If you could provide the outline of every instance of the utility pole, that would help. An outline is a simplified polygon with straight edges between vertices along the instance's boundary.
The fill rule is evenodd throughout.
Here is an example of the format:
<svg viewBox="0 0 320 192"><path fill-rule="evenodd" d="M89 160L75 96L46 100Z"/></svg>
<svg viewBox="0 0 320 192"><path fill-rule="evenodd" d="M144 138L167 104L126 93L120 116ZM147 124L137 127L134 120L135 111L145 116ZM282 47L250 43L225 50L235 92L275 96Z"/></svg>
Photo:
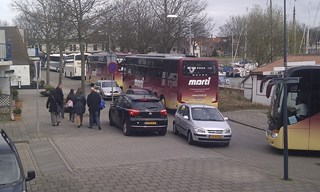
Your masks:
<svg viewBox="0 0 320 192"><path fill-rule="evenodd" d="M270 0L270 62L274 61L273 60L273 16L272 11L273 13L272 8L272 0Z"/></svg>
<svg viewBox="0 0 320 192"><path fill-rule="evenodd" d="M163 42L164 49L164 53L167 53L168 52L167 47L167 17L168 13L167 8L167 0L164 0L164 13L165 11L164 16L164 44Z"/></svg>
<svg viewBox="0 0 320 192"><path fill-rule="evenodd" d="M295 54L297 53L296 48L296 13L295 6L294 4L293 13L293 53Z"/></svg>
<svg viewBox="0 0 320 192"><path fill-rule="evenodd" d="M191 26L192 24L190 20L189 25L189 43L190 55L193 55L193 52L192 39Z"/></svg>

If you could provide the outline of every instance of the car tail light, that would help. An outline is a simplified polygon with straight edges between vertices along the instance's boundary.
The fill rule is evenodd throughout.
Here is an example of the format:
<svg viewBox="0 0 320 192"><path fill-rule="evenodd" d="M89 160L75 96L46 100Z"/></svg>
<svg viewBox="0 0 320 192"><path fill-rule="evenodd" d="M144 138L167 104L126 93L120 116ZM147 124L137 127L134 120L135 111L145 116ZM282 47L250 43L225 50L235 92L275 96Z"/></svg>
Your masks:
<svg viewBox="0 0 320 192"><path fill-rule="evenodd" d="M167 114L168 114L166 110L161 110L160 113L162 116L167 116Z"/></svg>
<svg viewBox="0 0 320 192"><path fill-rule="evenodd" d="M131 109L128 110L130 116L134 117L135 116L139 115L141 113L137 110Z"/></svg>

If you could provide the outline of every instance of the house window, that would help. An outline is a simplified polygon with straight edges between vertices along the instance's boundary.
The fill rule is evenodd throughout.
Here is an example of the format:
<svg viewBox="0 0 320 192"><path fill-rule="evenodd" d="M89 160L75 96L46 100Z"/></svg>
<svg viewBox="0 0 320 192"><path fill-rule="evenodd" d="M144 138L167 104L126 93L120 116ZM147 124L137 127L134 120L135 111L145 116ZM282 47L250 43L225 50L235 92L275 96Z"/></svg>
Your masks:
<svg viewBox="0 0 320 192"><path fill-rule="evenodd" d="M93 46L93 50L96 51L98 50L98 47L95 43Z"/></svg>

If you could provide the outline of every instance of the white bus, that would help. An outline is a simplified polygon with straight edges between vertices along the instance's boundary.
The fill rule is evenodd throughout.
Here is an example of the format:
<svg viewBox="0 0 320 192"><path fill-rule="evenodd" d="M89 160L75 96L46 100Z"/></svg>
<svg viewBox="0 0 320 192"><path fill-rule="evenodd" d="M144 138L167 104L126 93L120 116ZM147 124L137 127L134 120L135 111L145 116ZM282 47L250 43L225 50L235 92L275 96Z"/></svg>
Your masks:
<svg viewBox="0 0 320 192"><path fill-rule="evenodd" d="M62 66L60 66L60 54L50 54L50 64L49 69L54 71L59 72L60 70L60 68L64 69L63 68L64 62L65 62L64 58L63 59L62 64ZM47 67L47 63L46 61L45 68ZM64 57L65 57L65 54L63 54L63 56Z"/></svg>
<svg viewBox="0 0 320 192"><path fill-rule="evenodd" d="M64 74L65 72L65 77L73 78L77 78L81 77L81 53L74 53L66 55L65 60L65 67ZM86 63L88 55L92 55L88 53L84 53L85 59L85 63Z"/></svg>

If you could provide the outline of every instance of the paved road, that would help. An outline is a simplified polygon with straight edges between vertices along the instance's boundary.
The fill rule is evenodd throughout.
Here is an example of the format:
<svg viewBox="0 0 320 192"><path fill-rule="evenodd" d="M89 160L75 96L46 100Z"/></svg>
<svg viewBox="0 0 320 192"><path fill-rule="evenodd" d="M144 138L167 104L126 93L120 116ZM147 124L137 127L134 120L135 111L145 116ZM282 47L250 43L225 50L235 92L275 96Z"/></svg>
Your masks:
<svg viewBox="0 0 320 192"><path fill-rule="evenodd" d="M39 112L40 126L37 130L36 121L36 112L37 94L32 90L21 91L24 100L23 115L23 122L7 122L1 125L16 141L26 169L35 169L37 173L37 178L29 183L30 191L143 191L173 192L178 191L261 191L320 191L320 185L316 182L294 177L292 181L283 181L278 172L273 172L262 167L258 167L238 159L222 155L214 151L211 147L189 146L184 138L173 135L171 130L166 136L150 135L137 135L129 137L124 137L120 129L108 126L107 109L102 112L102 130L94 129L89 129L84 126L78 129L76 125L66 119L57 127L51 127L49 119L49 114L44 107L45 97L39 97ZM88 116L83 123L87 126ZM230 148L220 148L226 151ZM235 144L231 141L231 147Z"/></svg>

